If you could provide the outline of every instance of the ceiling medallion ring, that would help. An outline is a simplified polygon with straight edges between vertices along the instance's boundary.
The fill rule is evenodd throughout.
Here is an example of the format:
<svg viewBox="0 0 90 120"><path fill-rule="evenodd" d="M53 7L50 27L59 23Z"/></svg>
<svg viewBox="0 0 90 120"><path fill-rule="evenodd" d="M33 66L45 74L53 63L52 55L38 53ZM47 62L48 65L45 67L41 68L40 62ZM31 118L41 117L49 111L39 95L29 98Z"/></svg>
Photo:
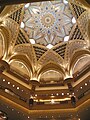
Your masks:
<svg viewBox="0 0 90 120"><path fill-rule="evenodd" d="M44 27L49 28L52 26L53 26L53 25L55 22L55 17L50 13L46 13L48 14L43 15L41 19L41 22Z"/></svg>

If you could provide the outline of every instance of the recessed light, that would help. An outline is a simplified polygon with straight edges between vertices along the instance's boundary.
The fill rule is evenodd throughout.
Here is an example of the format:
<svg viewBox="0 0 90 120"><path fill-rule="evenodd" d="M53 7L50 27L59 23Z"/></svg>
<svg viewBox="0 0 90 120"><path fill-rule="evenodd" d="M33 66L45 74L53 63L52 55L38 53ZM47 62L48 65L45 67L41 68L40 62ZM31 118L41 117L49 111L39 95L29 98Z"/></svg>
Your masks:
<svg viewBox="0 0 90 120"><path fill-rule="evenodd" d="M64 93L61 94L64 95Z"/></svg>
<svg viewBox="0 0 90 120"><path fill-rule="evenodd" d="M49 49L50 49L54 46L52 44L48 44L46 47Z"/></svg>
<svg viewBox="0 0 90 120"><path fill-rule="evenodd" d="M80 118L77 119L80 120Z"/></svg>
<svg viewBox="0 0 90 120"><path fill-rule="evenodd" d="M14 111L14 109L11 110Z"/></svg>
<svg viewBox="0 0 90 120"><path fill-rule="evenodd" d="M53 104L56 102L52 99L51 102Z"/></svg>
<svg viewBox="0 0 90 120"><path fill-rule="evenodd" d="M34 95L37 97L37 94Z"/></svg>
<svg viewBox="0 0 90 120"><path fill-rule="evenodd" d="M85 86L87 86L87 83L85 83Z"/></svg>
<svg viewBox="0 0 90 120"><path fill-rule="evenodd" d="M7 83L10 84L10 82Z"/></svg>
<svg viewBox="0 0 90 120"><path fill-rule="evenodd" d="M30 4L31 3L27 3L26 5L25 3L25 8L28 8Z"/></svg>
<svg viewBox="0 0 90 120"><path fill-rule="evenodd" d="M3 83L5 80L6 79L3 79Z"/></svg>
<svg viewBox="0 0 90 120"><path fill-rule="evenodd" d="M24 28L25 25L24 22L21 22L21 23L20 27L23 28Z"/></svg>
<svg viewBox="0 0 90 120"><path fill-rule="evenodd" d="M15 87L15 85L11 85L14 87Z"/></svg>
<svg viewBox="0 0 90 120"><path fill-rule="evenodd" d="M72 19L72 23L75 24L76 22L76 20L74 16Z"/></svg>
<svg viewBox="0 0 90 120"><path fill-rule="evenodd" d="M64 42L67 42L69 40L69 36L65 36L64 38Z"/></svg>
<svg viewBox="0 0 90 120"><path fill-rule="evenodd" d="M72 93L73 95L75 94L73 93Z"/></svg>
<svg viewBox="0 0 90 120"><path fill-rule="evenodd" d="M81 87L80 87L81 89L83 88Z"/></svg>
<svg viewBox="0 0 90 120"><path fill-rule="evenodd" d="M66 94L69 95L69 93Z"/></svg>
<svg viewBox="0 0 90 120"><path fill-rule="evenodd" d="M67 0L63 0L64 3L67 4L68 4L68 1Z"/></svg>
<svg viewBox="0 0 90 120"><path fill-rule="evenodd" d="M57 93L56 95L58 96L60 94Z"/></svg>
<svg viewBox="0 0 90 120"><path fill-rule="evenodd" d="M28 118L30 118L29 115Z"/></svg>
<svg viewBox="0 0 90 120"><path fill-rule="evenodd" d="M20 90L23 92L25 90Z"/></svg>
<svg viewBox="0 0 90 120"><path fill-rule="evenodd" d="M19 89L19 87L16 88Z"/></svg>

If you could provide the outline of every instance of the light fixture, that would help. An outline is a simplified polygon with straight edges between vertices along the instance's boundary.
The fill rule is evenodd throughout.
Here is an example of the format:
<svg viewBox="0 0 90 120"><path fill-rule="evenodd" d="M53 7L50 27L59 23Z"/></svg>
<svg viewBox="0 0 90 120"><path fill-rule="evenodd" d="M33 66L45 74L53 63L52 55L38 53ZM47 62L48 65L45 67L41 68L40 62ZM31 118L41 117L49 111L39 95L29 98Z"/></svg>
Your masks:
<svg viewBox="0 0 90 120"><path fill-rule="evenodd" d="M23 92L25 90L20 90Z"/></svg>
<svg viewBox="0 0 90 120"><path fill-rule="evenodd" d="M83 88L81 87L80 87L81 89Z"/></svg>
<svg viewBox="0 0 90 120"><path fill-rule="evenodd" d="M28 115L28 120L30 118Z"/></svg>
<svg viewBox="0 0 90 120"><path fill-rule="evenodd" d="M68 1L67 0L63 0L64 3L67 4L68 4Z"/></svg>
<svg viewBox="0 0 90 120"><path fill-rule="evenodd" d="M53 104L56 102L52 99L51 102Z"/></svg>
<svg viewBox="0 0 90 120"><path fill-rule="evenodd" d="M50 49L54 46L52 44L48 44L46 47L49 49Z"/></svg>
<svg viewBox="0 0 90 120"><path fill-rule="evenodd" d="M67 42L69 40L69 36L65 36L64 38L64 42Z"/></svg>
<svg viewBox="0 0 90 120"><path fill-rule="evenodd" d="M15 85L11 85L14 87L15 87Z"/></svg>
<svg viewBox="0 0 90 120"><path fill-rule="evenodd" d="M64 93L61 94L64 95Z"/></svg>
<svg viewBox="0 0 90 120"><path fill-rule="evenodd" d="M35 44L35 40L33 39L29 39L29 40L31 44Z"/></svg>
<svg viewBox="0 0 90 120"><path fill-rule="evenodd" d="M87 83L85 83L85 86L87 86Z"/></svg>
<svg viewBox="0 0 90 120"><path fill-rule="evenodd" d="M23 28L24 28L25 25L24 22L21 22L21 23L20 27Z"/></svg>
<svg viewBox="0 0 90 120"><path fill-rule="evenodd" d="M73 95L75 94L73 93L72 93Z"/></svg>
<svg viewBox="0 0 90 120"><path fill-rule="evenodd" d="M75 24L76 22L76 20L74 16L72 19L72 23Z"/></svg>
<svg viewBox="0 0 90 120"><path fill-rule="evenodd" d="M10 82L7 83L10 84Z"/></svg>
<svg viewBox="0 0 90 120"><path fill-rule="evenodd" d="M3 79L3 83L5 80L6 79Z"/></svg>
<svg viewBox="0 0 90 120"><path fill-rule="evenodd" d="M28 8L30 4L31 3L27 3L26 5L25 3L25 8Z"/></svg>
<svg viewBox="0 0 90 120"><path fill-rule="evenodd" d="M19 89L19 87L16 88Z"/></svg>
<svg viewBox="0 0 90 120"><path fill-rule="evenodd" d="M35 94L35 97L37 97L37 94Z"/></svg>
<svg viewBox="0 0 90 120"><path fill-rule="evenodd" d="M60 94L57 93L56 95L58 96Z"/></svg>
<svg viewBox="0 0 90 120"><path fill-rule="evenodd" d="M69 93L66 94L69 95Z"/></svg>

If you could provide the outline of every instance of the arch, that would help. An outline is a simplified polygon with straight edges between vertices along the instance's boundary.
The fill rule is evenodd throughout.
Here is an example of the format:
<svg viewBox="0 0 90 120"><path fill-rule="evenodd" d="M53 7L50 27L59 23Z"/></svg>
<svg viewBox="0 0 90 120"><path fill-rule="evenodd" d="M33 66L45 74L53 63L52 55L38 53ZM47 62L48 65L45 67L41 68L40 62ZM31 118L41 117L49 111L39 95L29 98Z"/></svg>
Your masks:
<svg viewBox="0 0 90 120"><path fill-rule="evenodd" d="M8 53L9 44L11 36L11 33L5 26L1 25L0 28L0 33L3 39L4 45L4 55L2 56L3 60L4 58L5 60Z"/></svg>
<svg viewBox="0 0 90 120"><path fill-rule="evenodd" d="M47 71L52 70L58 71L58 72L63 74L63 77L65 75L65 71L64 70L60 65L55 63L51 61L43 65L39 72L38 73L39 78L43 73Z"/></svg>
<svg viewBox="0 0 90 120"><path fill-rule="evenodd" d="M77 61L77 60L86 55L90 55L90 51L89 50L79 49L81 50L76 50L72 56L70 61L69 72L71 73L74 66Z"/></svg>
<svg viewBox="0 0 90 120"><path fill-rule="evenodd" d="M29 71L31 70L32 73L33 71L32 65L30 61L27 57L26 55L22 54L17 54L13 56L9 59L9 63L10 63L14 60L17 60L23 62L25 64Z"/></svg>

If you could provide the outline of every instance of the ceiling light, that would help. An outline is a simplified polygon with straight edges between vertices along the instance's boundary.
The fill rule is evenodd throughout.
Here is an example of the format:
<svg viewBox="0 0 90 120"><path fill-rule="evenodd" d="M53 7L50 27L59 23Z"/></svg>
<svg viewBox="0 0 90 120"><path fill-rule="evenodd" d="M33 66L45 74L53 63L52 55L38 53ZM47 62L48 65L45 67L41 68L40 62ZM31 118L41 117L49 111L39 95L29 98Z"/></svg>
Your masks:
<svg viewBox="0 0 90 120"><path fill-rule="evenodd" d="M69 40L69 36L65 36L64 38L64 42L68 41Z"/></svg>
<svg viewBox="0 0 90 120"><path fill-rule="evenodd" d="M73 93L72 93L73 95L75 94Z"/></svg>
<svg viewBox="0 0 90 120"><path fill-rule="evenodd" d="M61 94L64 95L64 93Z"/></svg>
<svg viewBox="0 0 90 120"><path fill-rule="evenodd" d="M76 22L76 20L74 16L72 19L72 23L75 24Z"/></svg>
<svg viewBox="0 0 90 120"><path fill-rule="evenodd" d="M11 110L14 111L14 109Z"/></svg>
<svg viewBox="0 0 90 120"><path fill-rule="evenodd" d="M57 93L56 95L58 96L60 94Z"/></svg>
<svg viewBox="0 0 90 120"><path fill-rule="evenodd" d="M33 39L29 39L29 40L31 44L35 44L35 40Z"/></svg>
<svg viewBox="0 0 90 120"><path fill-rule="evenodd" d="M56 102L52 99L51 102L53 104Z"/></svg>
<svg viewBox="0 0 90 120"><path fill-rule="evenodd" d="M28 8L30 4L31 3L27 3L26 5L25 3L25 8Z"/></svg>
<svg viewBox="0 0 90 120"><path fill-rule="evenodd" d="M6 79L3 79L3 83L5 80Z"/></svg>
<svg viewBox="0 0 90 120"><path fill-rule="evenodd" d="M19 87L16 88L19 89Z"/></svg>
<svg viewBox="0 0 90 120"><path fill-rule="evenodd" d="M46 47L49 49L50 49L54 46L52 44L48 44Z"/></svg>
<svg viewBox="0 0 90 120"><path fill-rule="evenodd" d="M69 93L66 94L69 95Z"/></svg>
<svg viewBox="0 0 90 120"><path fill-rule="evenodd" d="M64 3L67 4L68 4L68 1L67 0L63 0Z"/></svg>
<svg viewBox="0 0 90 120"><path fill-rule="evenodd" d="M24 28L25 24L24 26L24 22L21 22L21 23L20 27L23 28Z"/></svg>
<svg viewBox="0 0 90 120"><path fill-rule="evenodd" d="M30 118L29 115L28 118Z"/></svg>
<svg viewBox="0 0 90 120"><path fill-rule="evenodd" d="M23 89L22 92L24 91Z"/></svg>
<svg viewBox="0 0 90 120"><path fill-rule="evenodd" d="M83 88L81 87L80 87L81 89Z"/></svg>
<svg viewBox="0 0 90 120"><path fill-rule="evenodd" d="M85 83L85 86L87 86L87 83Z"/></svg>
<svg viewBox="0 0 90 120"><path fill-rule="evenodd" d="M12 86L15 87L15 85Z"/></svg>
<svg viewBox="0 0 90 120"><path fill-rule="evenodd" d="M10 82L7 83L10 84Z"/></svg>
<svg viewBox="0 0 90 120"><path fill-rule="evenodd" d="M34 95L37 97L37 94Z"/></svg>

